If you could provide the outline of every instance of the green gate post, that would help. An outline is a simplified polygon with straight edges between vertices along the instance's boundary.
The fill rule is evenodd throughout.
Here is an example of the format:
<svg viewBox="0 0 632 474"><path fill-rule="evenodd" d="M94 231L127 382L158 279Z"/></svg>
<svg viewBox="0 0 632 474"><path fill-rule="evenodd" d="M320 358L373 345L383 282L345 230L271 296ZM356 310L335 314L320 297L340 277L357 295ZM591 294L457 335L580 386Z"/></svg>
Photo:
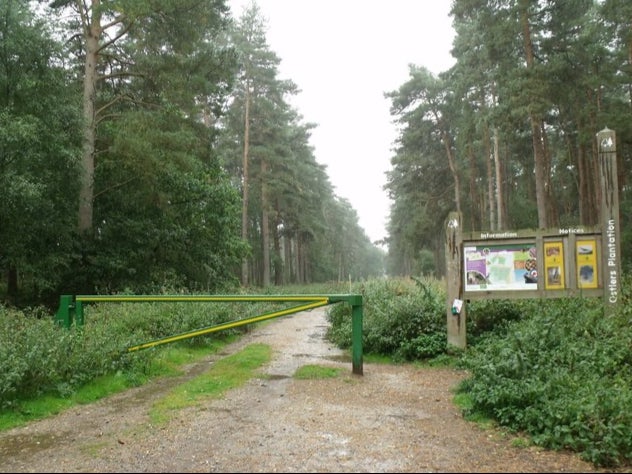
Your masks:
<svg viewBox="0 0 632 474"><path fill-rule="evenodd" d="M83 303L80 301L75 301L75 317L76 325L79 326L83 326L84 324L84 320Z"/></svg>
<svg viewBox="0 0 632 474"><path fill-rule="evenodd" d="M74 307L72 295L60 295L60 304L55 316L55 320L64 328L70 328L73 318Z"/></svg>
<svg viewBox="0 0 632 474"><path fill-rule="evenodd" d="M357 295L350 298L349 301L352 307L352 373L359 375L363 375L363 355L362 338L363 320L362 297Z"/></svg>

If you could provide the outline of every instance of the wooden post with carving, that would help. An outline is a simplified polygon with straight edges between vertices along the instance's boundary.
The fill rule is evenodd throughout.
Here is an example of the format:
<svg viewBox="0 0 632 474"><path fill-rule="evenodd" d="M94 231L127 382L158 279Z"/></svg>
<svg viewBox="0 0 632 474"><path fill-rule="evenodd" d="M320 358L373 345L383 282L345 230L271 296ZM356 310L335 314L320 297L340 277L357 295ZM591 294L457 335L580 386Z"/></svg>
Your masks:
<svg viewBox="0 0 632 474"><path fill-rule="evenodd" d="M607 307L615 307L620 299L621 274L620 230L616 144L616 138L615 131L606 128L597 133L599 152L599 163L602 194L601 199L602 249L601 269L603 277L604 301Z"/></svg>
<svg viewBox="0 0 632 474"><path fill-rule="evenodd" d="M447 340L448 346L454 346L460 349L465 349L466 345L466 306L463 300L463 287L462 268L463 264L462 245L463 234L462 233L461 214L457 212L450 212L446 226L446 238L445 245L447 284Z"/></svg>

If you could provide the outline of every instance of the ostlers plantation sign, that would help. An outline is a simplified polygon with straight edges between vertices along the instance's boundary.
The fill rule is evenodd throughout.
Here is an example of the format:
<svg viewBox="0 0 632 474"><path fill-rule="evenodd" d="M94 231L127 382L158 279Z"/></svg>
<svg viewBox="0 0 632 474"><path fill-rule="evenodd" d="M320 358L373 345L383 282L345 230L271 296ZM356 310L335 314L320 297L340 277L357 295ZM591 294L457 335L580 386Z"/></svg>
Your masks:
<svg viewBox="0 0 632 474"><path fill-rule="evenodd" d="M579 295L590 297L603 297L606 306L615 306L619 301L621 278L619 215L615 132L606 128L597 134L601 191L601 225L594 228L581 226L553 229L462 233L461 214L454 212L449 216L446 227L446 243L448 343L461 348L465 348L465 335L466 301L478 299L550 298Z"/></svg>

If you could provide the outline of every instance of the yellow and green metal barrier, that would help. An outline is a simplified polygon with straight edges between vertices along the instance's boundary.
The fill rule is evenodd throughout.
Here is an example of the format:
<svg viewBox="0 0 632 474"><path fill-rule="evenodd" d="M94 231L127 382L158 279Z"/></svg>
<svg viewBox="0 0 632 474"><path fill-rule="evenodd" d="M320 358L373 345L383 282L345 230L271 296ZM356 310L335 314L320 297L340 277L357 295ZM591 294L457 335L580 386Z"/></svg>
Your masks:
<svg viewBox="0 0 632 474"><path fill-rule="evenodd" d="M70 328L74 322L78 327L84 325L84 303L110 302L229 302L291 302L300 303L294 306L252 317L195 330L132 346L126 349L131 352L202 335L275 318L327 305L344 302L350 305L352 310L352 370L354 374L363 375L362 332L362 325L363 315L361 295L345 294L341 295L76 295L61 295L60 300L60 305L55 317L58 323L65 328Z"/></svg>

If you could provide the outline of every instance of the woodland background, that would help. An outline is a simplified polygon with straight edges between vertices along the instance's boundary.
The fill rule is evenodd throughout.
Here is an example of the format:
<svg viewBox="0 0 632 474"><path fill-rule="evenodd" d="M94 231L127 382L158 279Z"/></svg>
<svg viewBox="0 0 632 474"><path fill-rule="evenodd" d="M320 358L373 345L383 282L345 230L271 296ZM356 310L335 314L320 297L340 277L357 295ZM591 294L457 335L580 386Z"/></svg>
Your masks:
<svg viewBox="0 0 632 474"><path fill-rule="evenodd" d="M456 33L452 53L456 61L451 69L435 76L422 65L410 66L408 82L385 94L391 101L391 115L402 127L394 147L385 191L392 200L386 241L370 242L349 202L335 195L325 167L318 163L308 140L315 126L289 105L289 97L300 92L297 83L278 75L279 58L266 43L266 24L255 2L238 18L233 18L224 0L55 0L51 2L0 0L0 271L0 299L10 305L56 305L59 295L122 292L153 293L176 289L217 292L236 287L264 287L332 281L359 280L377 276L444 275L444 221L451 211L463 212L465 231L590 226L599 224L600 191L596 133L607 127L616 132L623 268L629 271L632 247L630 172L632 135L632 3L625 0L453 0L451 14Z"/></svg>

